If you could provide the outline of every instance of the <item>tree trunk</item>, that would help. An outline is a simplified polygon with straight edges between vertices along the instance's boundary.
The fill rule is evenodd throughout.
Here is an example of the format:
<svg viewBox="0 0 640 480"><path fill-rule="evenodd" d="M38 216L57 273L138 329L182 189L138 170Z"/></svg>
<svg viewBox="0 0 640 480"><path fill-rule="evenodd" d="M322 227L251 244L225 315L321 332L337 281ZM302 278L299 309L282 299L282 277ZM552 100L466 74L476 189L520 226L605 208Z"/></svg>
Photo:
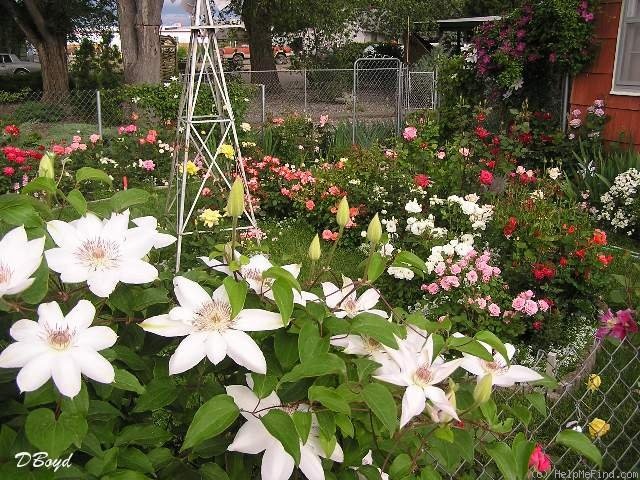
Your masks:
<svg viewBox="0 0 640 480"><path fill-rule="evenodd" d="M130 84L157 83L161 82L161 50L159 33L163 0L118 0L118 15L122 49L124 76L125 82Z"/></svg>
<svg viewBox="0 0 640 480"><path fill-rule="evenodd" d="M69 84L67 58L66 43L66 36L53 36L47 40L41 41L35 43L41 65L43 86L43 101L56 101L69 95Z"/></svg>
<svg viewBox="0 0 640 480"><path fill-rule="evenodd" d="M251 79L252 83L260 84L264 84L269 91L281 91L273 50L271 32L271 21L270 10L264 1L258 0L243 0L242 15L249 41L251 66L252 72Z"/></svg>

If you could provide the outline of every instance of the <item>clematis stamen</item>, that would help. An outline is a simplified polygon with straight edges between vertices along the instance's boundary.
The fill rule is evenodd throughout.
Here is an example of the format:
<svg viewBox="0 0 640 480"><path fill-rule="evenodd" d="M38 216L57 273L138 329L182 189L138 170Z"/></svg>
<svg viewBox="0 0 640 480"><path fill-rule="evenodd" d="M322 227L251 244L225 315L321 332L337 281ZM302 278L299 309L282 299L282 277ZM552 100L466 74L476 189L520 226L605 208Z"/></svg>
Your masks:
<svg viewBox="0 0 640 480"><path fill-rule="evenodd" d="M59 326L57 326L54 328L47 327L45 330L47 338L46 339L50 346L56 350L66 350L72 343L75 335L75 331L70 329L67 327L63 328Z"/></svg>
<svg viewBox="0 0 640 480"><path fill-rule="evenodd" d="M13 275L13 270L10 266L0 262L0 285L9 283Z"/></svg>
<svg viewBox="0 0 640 480"><path fill-rule="evenodd" d="M414 379L415 383L419 385L424 386L428 385L431 379L432 375L431 370L428 365L421 365L416 371L414 375Z"/></svg>
<svg viewBox="0 0 640 480"><path fill-rule="evenodd" d="M193 322L194 329L198 331L226 331L231 325L233 323L231 319L231 307L229 303L216 300L213 300L205 304L196 312Z"/></svg>
<svg viewBox="0 0 640 480"><path fill-rule="evenodd" d="M97 237L83 242L77 249L74 254L81 264L93 270L101 270L110 269L118 266L120 262L120 250L119 246L116 242Z"/></svg>

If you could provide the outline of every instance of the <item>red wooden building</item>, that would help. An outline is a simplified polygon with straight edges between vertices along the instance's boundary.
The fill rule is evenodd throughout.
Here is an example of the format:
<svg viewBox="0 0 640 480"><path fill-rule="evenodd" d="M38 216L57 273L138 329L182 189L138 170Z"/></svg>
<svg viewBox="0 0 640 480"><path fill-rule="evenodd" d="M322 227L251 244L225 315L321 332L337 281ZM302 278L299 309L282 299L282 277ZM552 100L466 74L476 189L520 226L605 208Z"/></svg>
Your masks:
<svg viewBox="0 0 640 480"><path fill-rule="evenodd" d="M574 79L571 94L571 105L584 110L596 99L604 100L606 112L610 117L603 136L608 140L619 140L621 132L640 151L640 0L601 0L595 21L596 37L599 47L598 55L592 65Z"/></svg>

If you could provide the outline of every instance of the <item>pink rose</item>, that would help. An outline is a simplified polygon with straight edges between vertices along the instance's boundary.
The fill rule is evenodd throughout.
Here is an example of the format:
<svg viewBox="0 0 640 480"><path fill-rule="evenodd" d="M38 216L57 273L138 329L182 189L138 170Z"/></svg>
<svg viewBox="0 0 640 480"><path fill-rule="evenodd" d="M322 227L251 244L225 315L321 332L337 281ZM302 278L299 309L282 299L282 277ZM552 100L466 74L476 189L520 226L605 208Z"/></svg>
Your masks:
<svg viewBox="0 0 640 480"><path fill-rule="evenodd" d="M82 140L80 136L76 135L75 134L72 138L72 143L80 143Z"/></svg>
<svg viewBox="0 0 640 480"><path fill-rule="evenodd" d="M472 270L467 273L465 277L470 284L475 284L478 280L478 276L476 272L477 271Z"/></svg>
<svg viewBox="0 0 640 480"><path fill-rule="evenodd" d="M455 264L453 264L450 268L451 273L455 275L457 275L461 273L461 269L459 265Z"/></svg>
<svg viewBox="0 0 640 480"><path fill-rule="evenodd" d="M483 298L479 298L476 301L477 306L482 309L486 308L487 304L486 300Z"/></svg>
<svg viewBox="0 0 640 480"><path fill-rule="evenodd" d="M445 278L448 284L453 287L459 287L460 285L460 283L458 277L454 276L447 276Z"/></svg>
<svg viewBox="0 0 640 480"><path fill-rule="evenodd" d="M512 302L512 308L517 311L523 311L525 304L526 300L518 295Z"/></svg>
<svg viewBox="0 0 640 480"><path fill-rule="evenodd" d="M493 303L491 303L488 307L489 314L492 316L497 317L499 316L501 312L500 308L497 304Z"/></svg>
<svg viewBox="0 0 640 480"><path fill-rule="evenodd" d="M543 312L546 312L549 308L549 304L544 300L540 300L538 301L538 305L539 309Z"/></svg>
<svg viewBox="0 0 640 480"><path fill-rule="evenodd" d="M65 154L65 149L63 146L59 145L54 145L52 148L53 153L57 155L61 155Z"/></svg>
<svg viewBox="0 0 640 480"><path fill-rule="evenodd" d="M308 200L305 202L305 206L307 210L311 211L315 208L315 204L313 200Z"/></svg>
<svg viewBox="0 0 640 480"><path fill-rule="evenodd" d="M437 284L436 283L432 283L426 286L426 291L432 295L435 295L439 290L439 288Z"/></svg>
<svg viewBox="0 0 640 480"><path fill-rule="evenodd" d="M536 314L539 311L538 306L536 302L532 300L525 300L524 310L526 314L531 316Z"/></svg>
<svg viewBox="0 0 640 480"><path fill-rule="evenodd" d="M446 152L441 150L437 152L436 157L441 160L443 160L446 156Z"/></svg>
<svg viewBox="0 0 640 480"><path fill-rule="evenodd" d="M93 144L97 143L101 138L101 136L97 134L93 134L88 138L90 138L90 142Z"/></svg>
<svg viewBox="0 0 640 480"><path fill-rule="evenodd" d="M436 266L434 270L437 275L440 276L445 272L446 268L446 267L445 263L441 262L439 262Z"/></svg>
<svg viewBox="0 0 640 480"><path fill-rule="evenodd" d="M403 138L408 141L412 141L416 139L417 137L417 129L414 127L410 126L405 128L402 134Z"/></svg>

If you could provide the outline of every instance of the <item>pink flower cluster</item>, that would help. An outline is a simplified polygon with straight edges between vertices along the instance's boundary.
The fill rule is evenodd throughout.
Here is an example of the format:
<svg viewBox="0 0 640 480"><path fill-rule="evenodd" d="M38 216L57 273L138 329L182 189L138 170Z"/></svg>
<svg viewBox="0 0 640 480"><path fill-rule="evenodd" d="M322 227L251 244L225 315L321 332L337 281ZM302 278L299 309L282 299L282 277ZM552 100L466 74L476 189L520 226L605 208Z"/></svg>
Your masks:
<svg viewBox="0 0 640 480"><path fill-rule="evenodd" d="M539 312L547 312L550 306L548 302L544 299L538 300L533 300L535 294L530 290L519 293L512 302L512 307L515 311L523 313L529 316L535 315Z"/></svg>
<svg viewBox="0 0 640 480"><path fill-rule="evenodd" d="M417 137L417 130L414 126L409 126L404 129L404 130L402 134L403 138L407 141L412 141L416 139Z"/></svg>
<svg viewBox="0 0 640 480"><path fill-rule="evenodd" d="M439 277L436 281L429 284L423 284L420 289L432 295L436 294L441 290L446 291L460 287L464 282L468 285L472 285L479 282L488 283L491 279L500 275L501 271L498 267L494 267L488 264L491 258L490 252L486 251L481 255L473 249L463 258L454 263L450 258L445 262L439 262L434 269L434 273Z"/></svg>
<svg viewBox="0 0 640 480"><path fill-rule="evenodd" d="M137 131L137 126L133 124L128 124L130 125L122 126L118 127L118 133L119 135L136 133L135 132Z"/></svg>
<svg viewBox="0 0 640 480"><path fill-rule="evenodd" d="M339 232L332 232L331 230L325 229L322 233L321 237L322 235L323 240L330 241L337 241L339 236Z"/></svg>
<svg viewBox="0 0 640 480"><path fill-rule="evenodd" d="M140 158L139 163L139 167L147 171L154 171L156 166L153 160L141 160Z"/></svg>
<svg viewBox="0 0 640 480"><path fill-rule="evenodd" d="M242 240L249 240L253 239L258 240L263 240L267 237L266 233L261 230L260 228L256 227L252 227L239 234Z"/></svg>
<svg viewBox="0 0 640 480"><path fill-rule="evenodd" d="M146 136L147 137L142 137L138 140L141 145L147 143L151 144L155 144L157 140L157 131L155 130L149 130Z"/></svg>
<svg viewBox="0 0 640 480"><path fill-rule="evenodd" d="M53 145L52 150L56 155L69 155L77 150L83 151L87 149L87 144L82 142L82 138L78 135L74 135L72 138L72 142L70 145L66 146L59 144Z"/></svg>
<svg viewBox="0 0 640 480"><path fill-rule="evenodd" d="M469 297L467 300L468 304L471 305L476 306L482 310L487 310L490 316L499 317L501 313L501 308L497 304L493 302L491 296L486 296L482 297L473 298Z"/></svg>
<svg viewBox="0 0 640 480"><path fill-rule="evenodd" d="M302 190L305 185L313 184L316 180L311 171L307 170L297 169L288 165L282 165L280 159L270 156L265 156L261 161L257 162L250 158L246 157L242 159L246 173L251 176L248 181L250 190L254 192L258 190L260 185L260 176L265 173L269 173L273 174L277 177L276 181L280 183L279 179L283 179L292 183L292 185L280 188L280 193L289 198L293 198L294 194Z"/></svg>

